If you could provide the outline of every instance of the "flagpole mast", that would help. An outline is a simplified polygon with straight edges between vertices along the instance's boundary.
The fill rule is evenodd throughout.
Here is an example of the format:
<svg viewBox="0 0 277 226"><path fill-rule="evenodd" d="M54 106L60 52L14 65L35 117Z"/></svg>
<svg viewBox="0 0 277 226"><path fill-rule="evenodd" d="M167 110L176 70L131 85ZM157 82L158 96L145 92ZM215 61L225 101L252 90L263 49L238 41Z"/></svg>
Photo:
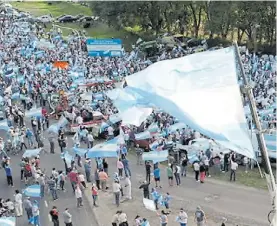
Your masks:
<svg viewBox="0 0 277 226"><path fill-rule="evenodd" d="M272 201L272 206L274 211L275 209L276 188L275 179L272 170L265 142L263 135L263 130L260 123L255 103L255 100L253 95L252 88L249 84L247 77L246 77L243 65L241 61L240 54L237 43L235 41L234 46L235 54L236 54L239 66L243 80L246 93L247 96L250 102L249 105L251 112L253 122L257 130L256 136L257 136L258 143L260 150L263 162L263 167L265 172L264 172L270 194Z"/></svg>

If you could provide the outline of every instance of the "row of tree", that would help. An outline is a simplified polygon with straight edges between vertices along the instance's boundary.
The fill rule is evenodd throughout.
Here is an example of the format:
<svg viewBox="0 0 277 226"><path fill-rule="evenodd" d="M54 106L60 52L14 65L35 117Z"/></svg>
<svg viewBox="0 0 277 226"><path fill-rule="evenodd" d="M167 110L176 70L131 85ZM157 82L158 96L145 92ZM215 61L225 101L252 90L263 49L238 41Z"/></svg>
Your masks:
<svg viewBox="0 0 277 226"><path fill-rule="evenodd" d="M239 43L242 41L243 37L247 37L250 42L266 43L272 46L276 41L276 2L268 1L259 2L255 1L234 1L230 2L220 1L193 2L171 1L139 1L135 2L121 1L95 1L90 4L95 15L99 16L111 25L117 28L140 26L143 31L158 35L165 32L181 33L182 34L190 33L197 38L201 34L208 35L210 39L218 36L223 39L236 37Z"/></svg>

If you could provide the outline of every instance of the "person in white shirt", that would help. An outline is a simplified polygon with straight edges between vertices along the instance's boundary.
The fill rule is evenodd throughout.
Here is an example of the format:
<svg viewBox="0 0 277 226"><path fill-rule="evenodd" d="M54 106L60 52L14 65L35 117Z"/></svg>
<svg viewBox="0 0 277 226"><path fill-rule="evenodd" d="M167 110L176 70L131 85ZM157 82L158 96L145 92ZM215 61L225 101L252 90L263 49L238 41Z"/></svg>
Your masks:
<svg viewBox="0 0 277 226"><path fill-rule="evenodd" d="M236 171L238 167L238 163L237 165L236 161L232 161L231 159L231 170L230 177L230 181L232 181L232 178L234 182L236 179Z"/></svg>
<svg viewBox="0 0 277 226"><path fill-rule="evenodd" d="M115 203L117 206L117 207L119 206L120 198L120 193L122 188L121 187L120 183L118 181L114 181L113 184L113 191L115 198Z"/></svg>
<svg viewBox="0 0 277 226"><path fill-rule="evenodd" d="M90 132L87 136L88 142L88 148L92 148L93 146L94 138L92 134Z"/></svg>
<svg viewBox="0 0 277 226"><path fill-rule="evenodd" d="M200 166L198 162L195 162L193 165L194 170L195 174L195 179L198 183L199 181L199 174Z"/></svg>
<svg viewBox="0 0 277 226"><path fill-rule="evenodd" d="M107 130L108 132L108 140L110 140L114 138L114 130L112 126L109 126Z"/></svg>
<svg viewBox="0 0 277 226"><path fill-rule="evenodd" d="M78 208L82 206L83 206L82 201L82 192L78 184L75 188L75 196L77 200L77 206Z"/></svg>
<svg viewBox="0 0 277 226"><path fill-rule="evenodd" d="M132 199L131 192L131 182L129 177L127 176L125 179L125 186L126 192L125 190L126 198L127 199L131 200Z"/></svg>
<svg viewBox="0 0 277 226"><path fill-rule="evenodd" d="M243 162L245 167L245 173L248 173L249 165L249 160L246 156L243 158Z"/></svg>
<svg viewBox="0 0 277 226"><path fill-rule="evenodd" d="M178 217L177 215L177 220L180 224L180 226L186 226L188 221L188 217L187 213L182 209L184 208L181 208Z"/></svg>
<svg viewBox="0 0 277 226"><path fill-rule="evenodd" d="M15 214L18 218L19 217L23 215L23 207L22 194L19 193L19 190L16 190L15 193Z"/></svg>
<svg viewBox="0 0 277 226"><path fill-rule="evenodd" d="M118 221L119 225L126 226L124 225L128 225L127 218L127 217L126 213L125 213L121 211L119 214L118 219Z"/></svg>
<svg viewBox="0 0 277 226"><path fill-rule="evenodd" d="M78 117L77 115L76 121L78 125L84 124L83 123L83 118L79 115Z"/></svg>
<svg viewBox="0 0 277 226"><path fill-rule="evenodd" d="M85 176L81 173L79 172L78 174L78 178L80 182L84 187L85 189L87 187L85 181Z"/></svg>

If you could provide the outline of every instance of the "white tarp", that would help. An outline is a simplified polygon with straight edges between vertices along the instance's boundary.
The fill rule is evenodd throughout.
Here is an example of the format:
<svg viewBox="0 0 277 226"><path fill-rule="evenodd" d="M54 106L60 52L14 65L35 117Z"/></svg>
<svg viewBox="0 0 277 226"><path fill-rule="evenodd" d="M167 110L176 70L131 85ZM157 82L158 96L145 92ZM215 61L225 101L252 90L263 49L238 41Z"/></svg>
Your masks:
<svg viewBox="0 0 277 226"><path fill-rule="evenodd" d="M255 158L253 149L248 131L241 98L236 72L235 55L233 47L228 48L198 53L171 60L160 61L150 66L144 70L127 77L126 78L128 88L135 92L166 112L172 115L192 128L213 139L218 143L223 145L227 148L251 158Z"/></svg>
<svg viewBox="0 0 277 226"><path fill-rule="evenodd" d="M132 125L134 125L138 127L142 124L141 123L145 121L152 112L152 108L144 108L132 107L127 110L121 113L122 122L125 124Z"/></svg>

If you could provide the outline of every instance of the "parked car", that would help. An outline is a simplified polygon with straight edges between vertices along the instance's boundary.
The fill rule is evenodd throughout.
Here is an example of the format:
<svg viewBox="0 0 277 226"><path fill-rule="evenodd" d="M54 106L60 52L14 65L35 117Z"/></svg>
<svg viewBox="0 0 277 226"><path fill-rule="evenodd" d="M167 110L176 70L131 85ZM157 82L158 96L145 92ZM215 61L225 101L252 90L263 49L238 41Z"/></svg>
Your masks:
<svg viewBox="0 0 277 226"><path fill-rule="evenodd" d="M48 23L52 22L53 20L53 18L49 15L42 15L44 16L37 17L36 20L37 22Z"/></svg>
<svg viewBox="0 0 277 226"><path fill-rule="evenodd" d="M70 15L65 15L67 16L64 16L59 19L58 20L59 23L68 23L76 21L76 18L74 16Z"/></svg>
<svg viewBox="0 0 277 226"><path fill-rule="evenodd" d="M94 17L88 16L84 16L80 18L76 21L81 22L89 22L94 20Z"/></svg>

